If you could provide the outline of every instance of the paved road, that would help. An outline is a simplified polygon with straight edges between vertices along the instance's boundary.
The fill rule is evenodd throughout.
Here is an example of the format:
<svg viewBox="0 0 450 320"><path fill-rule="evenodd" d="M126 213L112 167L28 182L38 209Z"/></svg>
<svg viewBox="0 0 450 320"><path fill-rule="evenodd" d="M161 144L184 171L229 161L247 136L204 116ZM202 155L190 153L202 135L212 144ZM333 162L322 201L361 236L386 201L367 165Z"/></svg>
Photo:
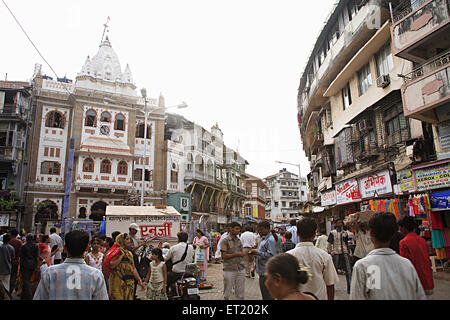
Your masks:
<svg viewBox="0 0 450 320"><path fill-rule="evenodd" d="M223 287L222 264L209 264L207 278L208 282L214 285L213 289L200 291L201 300L223 300ZM445 272L440 271L440 272L434 274L435 285L434 294L428 298L431 300L450 300L450 269ZM259 287L258 275L257 277L250 279L246 277L245 300L262 300ZM349 300L349 296L346 289L346 280L345 275L339 275L340 280L335 289L335 300Z"/></svg>

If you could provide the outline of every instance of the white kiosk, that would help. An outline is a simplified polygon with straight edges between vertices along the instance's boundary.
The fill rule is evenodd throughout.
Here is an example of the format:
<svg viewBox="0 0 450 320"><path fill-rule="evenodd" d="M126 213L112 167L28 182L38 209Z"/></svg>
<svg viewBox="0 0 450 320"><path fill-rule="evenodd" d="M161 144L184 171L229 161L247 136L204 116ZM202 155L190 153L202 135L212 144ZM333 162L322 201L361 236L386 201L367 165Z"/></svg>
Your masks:
<svg viewBox="0 0 450 320"><path fill-rule="evenodd" d="M139 236L144 240L163 240L171 243L178 242L177 233L181 231L181 215L177 210L172 207L137 206L107 206L105 216L106 214L106 235L111 236L112 232L117 231L124 233L129 233L129 228L130 224L135 223L139 226Z"/></svg>

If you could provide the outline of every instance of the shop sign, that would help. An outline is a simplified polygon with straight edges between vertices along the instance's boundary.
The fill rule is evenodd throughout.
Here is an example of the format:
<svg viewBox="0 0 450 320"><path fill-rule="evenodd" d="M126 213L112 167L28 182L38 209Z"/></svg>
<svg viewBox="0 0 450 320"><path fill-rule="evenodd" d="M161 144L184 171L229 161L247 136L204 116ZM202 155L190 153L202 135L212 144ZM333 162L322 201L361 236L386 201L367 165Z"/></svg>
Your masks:
<svg viewBox="0 0 450 320"><path fill-rule="evenodd" d="M331 190L331 191L322 192L321 195L321 206L328 206L335 205L336 203L336 192L335 190Z"/></svg>
<svg viewBox="0 0 450 320"><path fill-rule="evenodd" d="M419 169L415 170L415 176L416 178L417 190L420 191L449 187L450 187L450 162L437 166Z"/></svg>
<svg viewBox="0 0 450 320"><path fill-rule="evenodd" d="M220 214L217 218L218 223L221 224L226 224L227 222L227 217L225 216L220 216Z"/></svg>
<svg viewBox="0 0 450 320"><path fill-rule="evenodd" d="M336 203L337 205L355 202L357 202L361 200L361 196L358 185L358 181L356 179L352 179L336 185Z"/></svg>
<svg viewBox="0 0 450 320"><path fill-rule="evenodd" d="M431 207L433 211L446 210L450 210L450 190L446 190L446 191L430 194L430 199Z"/></svg>
<svg viewBox="0 0 450 320"><path fill-rule="evenodd" d="M9 225L9 219L10 215L8 214L0 214L0 227L8 227Z"/></svg>
<svg viewBox="0 0 450 320"><path fill-rule="evenodd" d="M408 169L404 169L404 170L397 171L397 182L399 190L399 191L404 192L411 191L409 190L414 190L414 181L412 172Z"/></svg>
<svg viewBox="0 0 450 320"><path fill-rule="evenodd" d="M373 197L377 195L392 193L393 190L392 187L389 170L385 170L378 173L367 176L363 178L359 179L360 190L362 198L368 198Z"/></svg>

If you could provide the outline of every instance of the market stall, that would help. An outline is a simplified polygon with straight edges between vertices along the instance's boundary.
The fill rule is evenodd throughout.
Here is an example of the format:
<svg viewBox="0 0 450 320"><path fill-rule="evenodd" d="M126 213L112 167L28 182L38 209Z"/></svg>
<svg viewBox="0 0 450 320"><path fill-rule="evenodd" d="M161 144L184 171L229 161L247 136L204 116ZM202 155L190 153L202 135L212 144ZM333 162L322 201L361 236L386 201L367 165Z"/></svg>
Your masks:
<svg viewBox="0 0 450 320"><path fill-rule="evenodd" d="M164 241L168 242L172 245L178 243L177 234L181 229L181 215L177 210L172 207L134 206L108 206L106 209L106 235L111 236L112 232L117 231L124 233L128 233L130 224L135 222L139 227L139 236L145 240L153 240L156 242Z"/></svg>

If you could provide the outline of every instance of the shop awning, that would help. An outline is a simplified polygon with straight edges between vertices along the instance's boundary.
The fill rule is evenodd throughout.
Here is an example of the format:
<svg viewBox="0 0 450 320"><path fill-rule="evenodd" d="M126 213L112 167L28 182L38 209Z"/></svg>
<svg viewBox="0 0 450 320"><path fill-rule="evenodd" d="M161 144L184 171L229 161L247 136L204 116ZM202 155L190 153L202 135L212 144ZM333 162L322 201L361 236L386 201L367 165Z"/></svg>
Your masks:
<svg viewBox="0 0 450 320"><path fill-rule="evenodd" d="M251 221L258 223L261 222L259 220L249 216L246 217L246 218Z"/></svg>

